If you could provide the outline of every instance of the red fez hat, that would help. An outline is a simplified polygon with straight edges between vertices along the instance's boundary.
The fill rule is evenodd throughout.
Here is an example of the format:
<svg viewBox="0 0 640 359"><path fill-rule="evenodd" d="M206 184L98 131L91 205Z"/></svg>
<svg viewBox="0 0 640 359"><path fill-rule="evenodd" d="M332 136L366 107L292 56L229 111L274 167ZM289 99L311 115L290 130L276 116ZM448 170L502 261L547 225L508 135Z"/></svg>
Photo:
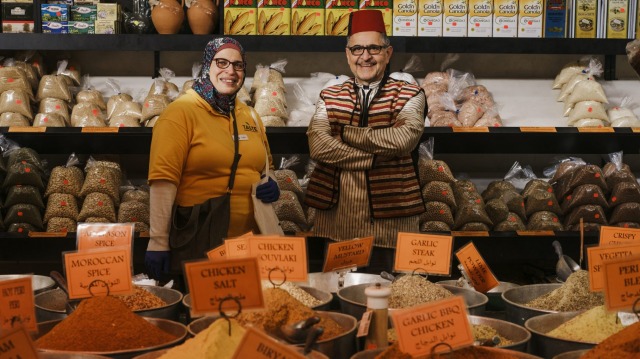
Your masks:
<svg viewBox="0 0 640 359"><path fill-rule="evenodd" d="M385 26L383 18L381 11L377 10L367 9L369 10L361 10L351 13L350 17L348 33L349 36L359 32L370 31L374 31L379 32L385 34L386 32Z"/></svg>

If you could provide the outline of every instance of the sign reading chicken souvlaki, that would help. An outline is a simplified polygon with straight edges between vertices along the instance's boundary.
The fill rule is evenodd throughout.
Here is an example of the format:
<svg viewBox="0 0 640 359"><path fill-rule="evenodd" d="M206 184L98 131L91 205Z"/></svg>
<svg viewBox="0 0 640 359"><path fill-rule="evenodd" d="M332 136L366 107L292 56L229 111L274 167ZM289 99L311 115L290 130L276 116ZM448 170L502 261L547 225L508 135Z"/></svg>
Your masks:
<svg viewBox="0 0 640 359"><path fill-rule="evenodd" d="M130 247L109 247L62 253L70 299L77 299L104 295L129 294L133 293L131 251Z"/></svg>
<svg viewBox="0 0 640 359"><path fill-rule="evenodd" d="M249 238L249 256L253 257L257 257L259 266L260 275L262 279L289 281L296 282L303 282L307 281L308 273L308 267L306 245L306 239L302 237L270 236L254 236Z"/></svg>

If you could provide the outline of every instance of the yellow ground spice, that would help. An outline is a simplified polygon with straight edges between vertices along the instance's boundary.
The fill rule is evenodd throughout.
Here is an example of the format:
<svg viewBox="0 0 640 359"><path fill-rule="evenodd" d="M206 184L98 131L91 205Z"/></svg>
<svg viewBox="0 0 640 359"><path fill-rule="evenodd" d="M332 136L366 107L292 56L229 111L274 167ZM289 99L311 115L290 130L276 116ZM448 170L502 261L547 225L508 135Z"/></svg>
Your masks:
<svg viewBox="0 0 640 359"><path fill-rule="evenodd" d="M181 345L170 349L158 359L182 359L186 358L193 359L205 358L228 359L232 358L246 331L236 320L232 319L228 321L222 318L215 321L207 328ZM231 326L231 335L229 335L229 326Z"/></svg>
<svg viewBox="0 0 640 359"><path fill-rule="evenodd" d="M604 358L627 359L636 359L640 358L640 321L627 327L615 334L604 340L582 356L581 359L599 359Z"/></svg>
<svg viewBox="0 0 640 359"><path fill-rule="evenodd" d="M598 306L582 313L556 328L547 333L548 336L574 341L593 343L599 343L608 337L618 332L624 328L621 323L617 320L617 316L616 312L610 312L606 310L605 306Z"/></svg>

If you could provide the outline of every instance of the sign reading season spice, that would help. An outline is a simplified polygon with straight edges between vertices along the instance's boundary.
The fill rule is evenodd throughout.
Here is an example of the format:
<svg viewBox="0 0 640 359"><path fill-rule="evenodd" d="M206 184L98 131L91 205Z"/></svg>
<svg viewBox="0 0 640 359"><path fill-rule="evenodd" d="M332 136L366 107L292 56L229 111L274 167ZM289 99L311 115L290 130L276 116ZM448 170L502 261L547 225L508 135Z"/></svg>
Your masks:
<svg viewBox="0 0 640 359"><path fill-rule="evenodd" d="M451 267L451 257L453 241L453 236L419 234L413 233L399 232L398 235L395 256L394 270L401 272L411 272L420 268L424 269L429 274L449 275Z"/></svg>
<svg viewBox="0 0 640 359"><path fill-rule="evenodd" d="M601 226L600 231L599 245L603 246L607 245L628 244L636 242L636 243L640 243L640 229L626 228L621 227Z"/></svg>
<svg viewBox="0 0 640 359"><path fill-rule="evenodd" d="M327 248L327 252L323 268L323 272L329 272L340 269L367 266L369 263L371 252L373 245L373 237L371 237L352 239L354 240L342 241L329 244Z"/></svg>
<svg viewBox="0 0 640 359"><path fill-rule="evenodd" d="M248 327L232 358L234 359L255 358L269 358L292 359L303 359L307 357L301 354L294 349L295 347L280 343L270 337L265 333L252 327Z"/></svg>
<svg viewBox="0 0 640 359"><path fill-rule="evenodd" d="M631 259L619 261L608 262L604 264L604 284L605 302L608 310L623 310L632 309L636 300L640 299L640 257L638 255Z"/></svg>
<svg viewBox="0 0 640 359"><path fill-rule="evenodd" d="M131 248L132 246L134 234L134 223L82 223L77 225L77 233L76 237L78 250L106 247L116 247L125 246Z"/></svg>
<svg viewBox="0 0 640 359"><path fill-rule="evenodd" d="M631 244L604 246L593 247L587 248L587 254L588 258L590 290L596 292L604 290L604 263L633 258L640 255L640 243L635 244Z"/></svg>
<svg viewBox="0 0 640 359"><path fill-rule="evenodd" d="M473 286L478 291L484 293L499 285L499 283L497 279L490 269L473 243L474 242L469 242L469 243L456 252L456 256L465 269L466 272L469 276Z"/></svg>
<svg viewBox="0 0 640 359"><path fill-rule="evenodd" d="M11 330L22 327L30 331L37 331L37 323L35 313L34 298L32 288L32 276L28 275L20 278L0 281L0 329L7 330Z"/></svg>
<svg viewBox="0 0 640 359"><path fill-rule="evenodd" d="M259 264L260 278L274 280L283 280L295 282L302 282L307 281L308 273L308 269L306 247L306 239L302 237L259 236L256 236L249 239L249 252L252 257L257 257Z"/></svg>
<svg viewBox="0 0 640 359"><path fill-rule="evenodd" d="M32 341L28 333L22 328L6 333L0 337L0 358L7 359L38 359L39 357Z"/></svg>
<svg viewBox="0 0 640 359"><path fill-rule="evenodd" d="M129 248L121 247L117 247L112 249L96 249L74 252L69 252L63 253L63 259L70 299L77 299L109 294L129 294L133 292L133 288L131 272L132 265L131 260L131 252Z"/></svg>
<svg viewBox="0 0 640 359"><path fill-rule="evenodd" d="M225 310L238 311L238 302L242 309L262 308L264 303L257 259L253 258L243 258L217 261L193 261L184 263L184 271L191 296L191 312L195 315L213 313L218 313L220 309Z"/></svg>

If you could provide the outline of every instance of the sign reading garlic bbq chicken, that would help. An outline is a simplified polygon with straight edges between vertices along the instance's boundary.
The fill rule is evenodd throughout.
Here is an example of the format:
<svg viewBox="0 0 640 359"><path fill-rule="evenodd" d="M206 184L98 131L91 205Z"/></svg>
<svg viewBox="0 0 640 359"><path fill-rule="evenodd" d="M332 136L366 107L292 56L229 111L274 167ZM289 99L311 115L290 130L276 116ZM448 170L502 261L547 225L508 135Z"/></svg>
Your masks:
<svg viewBox="0 0 640 359"><path fill-rule="evenodd" d="M133 292L133 288L131 270L131 252L129 248L121 247L110 249L96 249L74 252L69 252L63 253L63 259L69 292L69 299L77 299L109 294L113 295L118 294L129 294Z"/></svg>

